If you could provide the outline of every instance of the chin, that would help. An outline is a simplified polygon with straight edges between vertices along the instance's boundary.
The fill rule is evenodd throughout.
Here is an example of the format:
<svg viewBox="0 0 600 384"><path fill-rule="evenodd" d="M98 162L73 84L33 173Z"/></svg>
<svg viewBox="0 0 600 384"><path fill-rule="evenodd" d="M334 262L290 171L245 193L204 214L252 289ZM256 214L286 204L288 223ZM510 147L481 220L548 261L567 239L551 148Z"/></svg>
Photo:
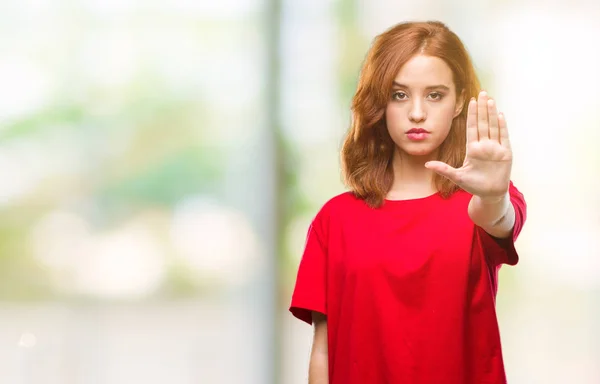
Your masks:
<svg viewBox="0 0 600 384"><path fill-rule="evenodd" d="M407 155L419 157L424 156L429 156L433 154L438 148L430 145L422 144L420 145L415 145L403 146L398 148Z"/></svg>

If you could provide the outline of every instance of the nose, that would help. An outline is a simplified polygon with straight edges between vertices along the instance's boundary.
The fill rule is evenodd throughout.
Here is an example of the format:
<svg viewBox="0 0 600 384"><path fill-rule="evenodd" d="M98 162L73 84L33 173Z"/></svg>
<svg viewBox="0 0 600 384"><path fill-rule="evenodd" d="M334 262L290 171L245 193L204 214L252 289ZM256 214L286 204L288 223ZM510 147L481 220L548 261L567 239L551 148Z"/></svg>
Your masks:
<svg viewBox="0 0 600 384"><path fill-rule="evenodd" d="M417 101L416 101L412 103L411 108L409 112L409 119L413 122L420 122L424 121L426 117L426 113L421 102Z"/></svg>

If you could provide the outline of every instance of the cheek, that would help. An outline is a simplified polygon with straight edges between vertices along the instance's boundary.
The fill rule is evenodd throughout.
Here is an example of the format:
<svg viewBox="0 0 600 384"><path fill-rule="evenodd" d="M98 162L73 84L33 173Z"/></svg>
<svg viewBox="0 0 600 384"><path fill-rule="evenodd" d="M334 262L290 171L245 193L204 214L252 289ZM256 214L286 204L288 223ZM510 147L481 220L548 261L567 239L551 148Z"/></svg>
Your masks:
<svg viewBox="0 0 600 384"><path fill-rule="evenodd" d="M385 115L385 119L388 126L389 127L398 125L402 120L404 114L402 109L392 104L389 104L386 108Z"/></svg>
<svg viewBox="0 0 600 384"><path fill-rule="evenodd" d="M440 128L449 130L453 120L455 112L454 107L449 107L439 111L439 112L436 124L441 127Z"/></svg>

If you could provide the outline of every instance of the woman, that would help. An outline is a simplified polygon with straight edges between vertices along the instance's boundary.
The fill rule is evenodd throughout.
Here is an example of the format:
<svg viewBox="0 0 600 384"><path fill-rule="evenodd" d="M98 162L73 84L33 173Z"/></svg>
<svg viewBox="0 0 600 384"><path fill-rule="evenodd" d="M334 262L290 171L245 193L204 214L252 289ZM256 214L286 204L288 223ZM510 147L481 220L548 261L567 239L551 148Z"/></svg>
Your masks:
<svg viewBox="0 0 600 384"><path fill-rule="evenodd" d="M315 327L309 370L309 383L356 384L376 383L471 384L497 384L506 382L495 304L498 270L502 264L515 265L519 259L514 244L526 218L526 206L522 195L510 181L512 156L505 117L497 112L496 103L480 87L468 53L458 37L440 22L416 22L396 25L375 39L364 64L352 106L353 120L342 150L343 175L350 191L334 197L323 206L310 226L290 308L293 315Z"/></svg>

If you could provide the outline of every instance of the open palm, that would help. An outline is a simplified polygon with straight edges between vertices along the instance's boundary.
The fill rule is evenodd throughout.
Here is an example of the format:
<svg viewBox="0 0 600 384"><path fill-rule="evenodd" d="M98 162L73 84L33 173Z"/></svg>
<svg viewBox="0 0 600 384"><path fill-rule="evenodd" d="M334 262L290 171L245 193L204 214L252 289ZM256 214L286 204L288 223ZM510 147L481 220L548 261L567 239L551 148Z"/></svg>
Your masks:
<svg viewBox="0 0 600 384"><path fill-rule="evenodd" d="M466 155L462 167L454 168L444 162L434 161L426 163L426 167L451 180L464 190L482 198L498 198L505 195L509 187L512 163L512 154L505 117L498 113L495 103L485 92L481 92L477 100L471 99L468 106L467 121L467 138Z"/></svg>

